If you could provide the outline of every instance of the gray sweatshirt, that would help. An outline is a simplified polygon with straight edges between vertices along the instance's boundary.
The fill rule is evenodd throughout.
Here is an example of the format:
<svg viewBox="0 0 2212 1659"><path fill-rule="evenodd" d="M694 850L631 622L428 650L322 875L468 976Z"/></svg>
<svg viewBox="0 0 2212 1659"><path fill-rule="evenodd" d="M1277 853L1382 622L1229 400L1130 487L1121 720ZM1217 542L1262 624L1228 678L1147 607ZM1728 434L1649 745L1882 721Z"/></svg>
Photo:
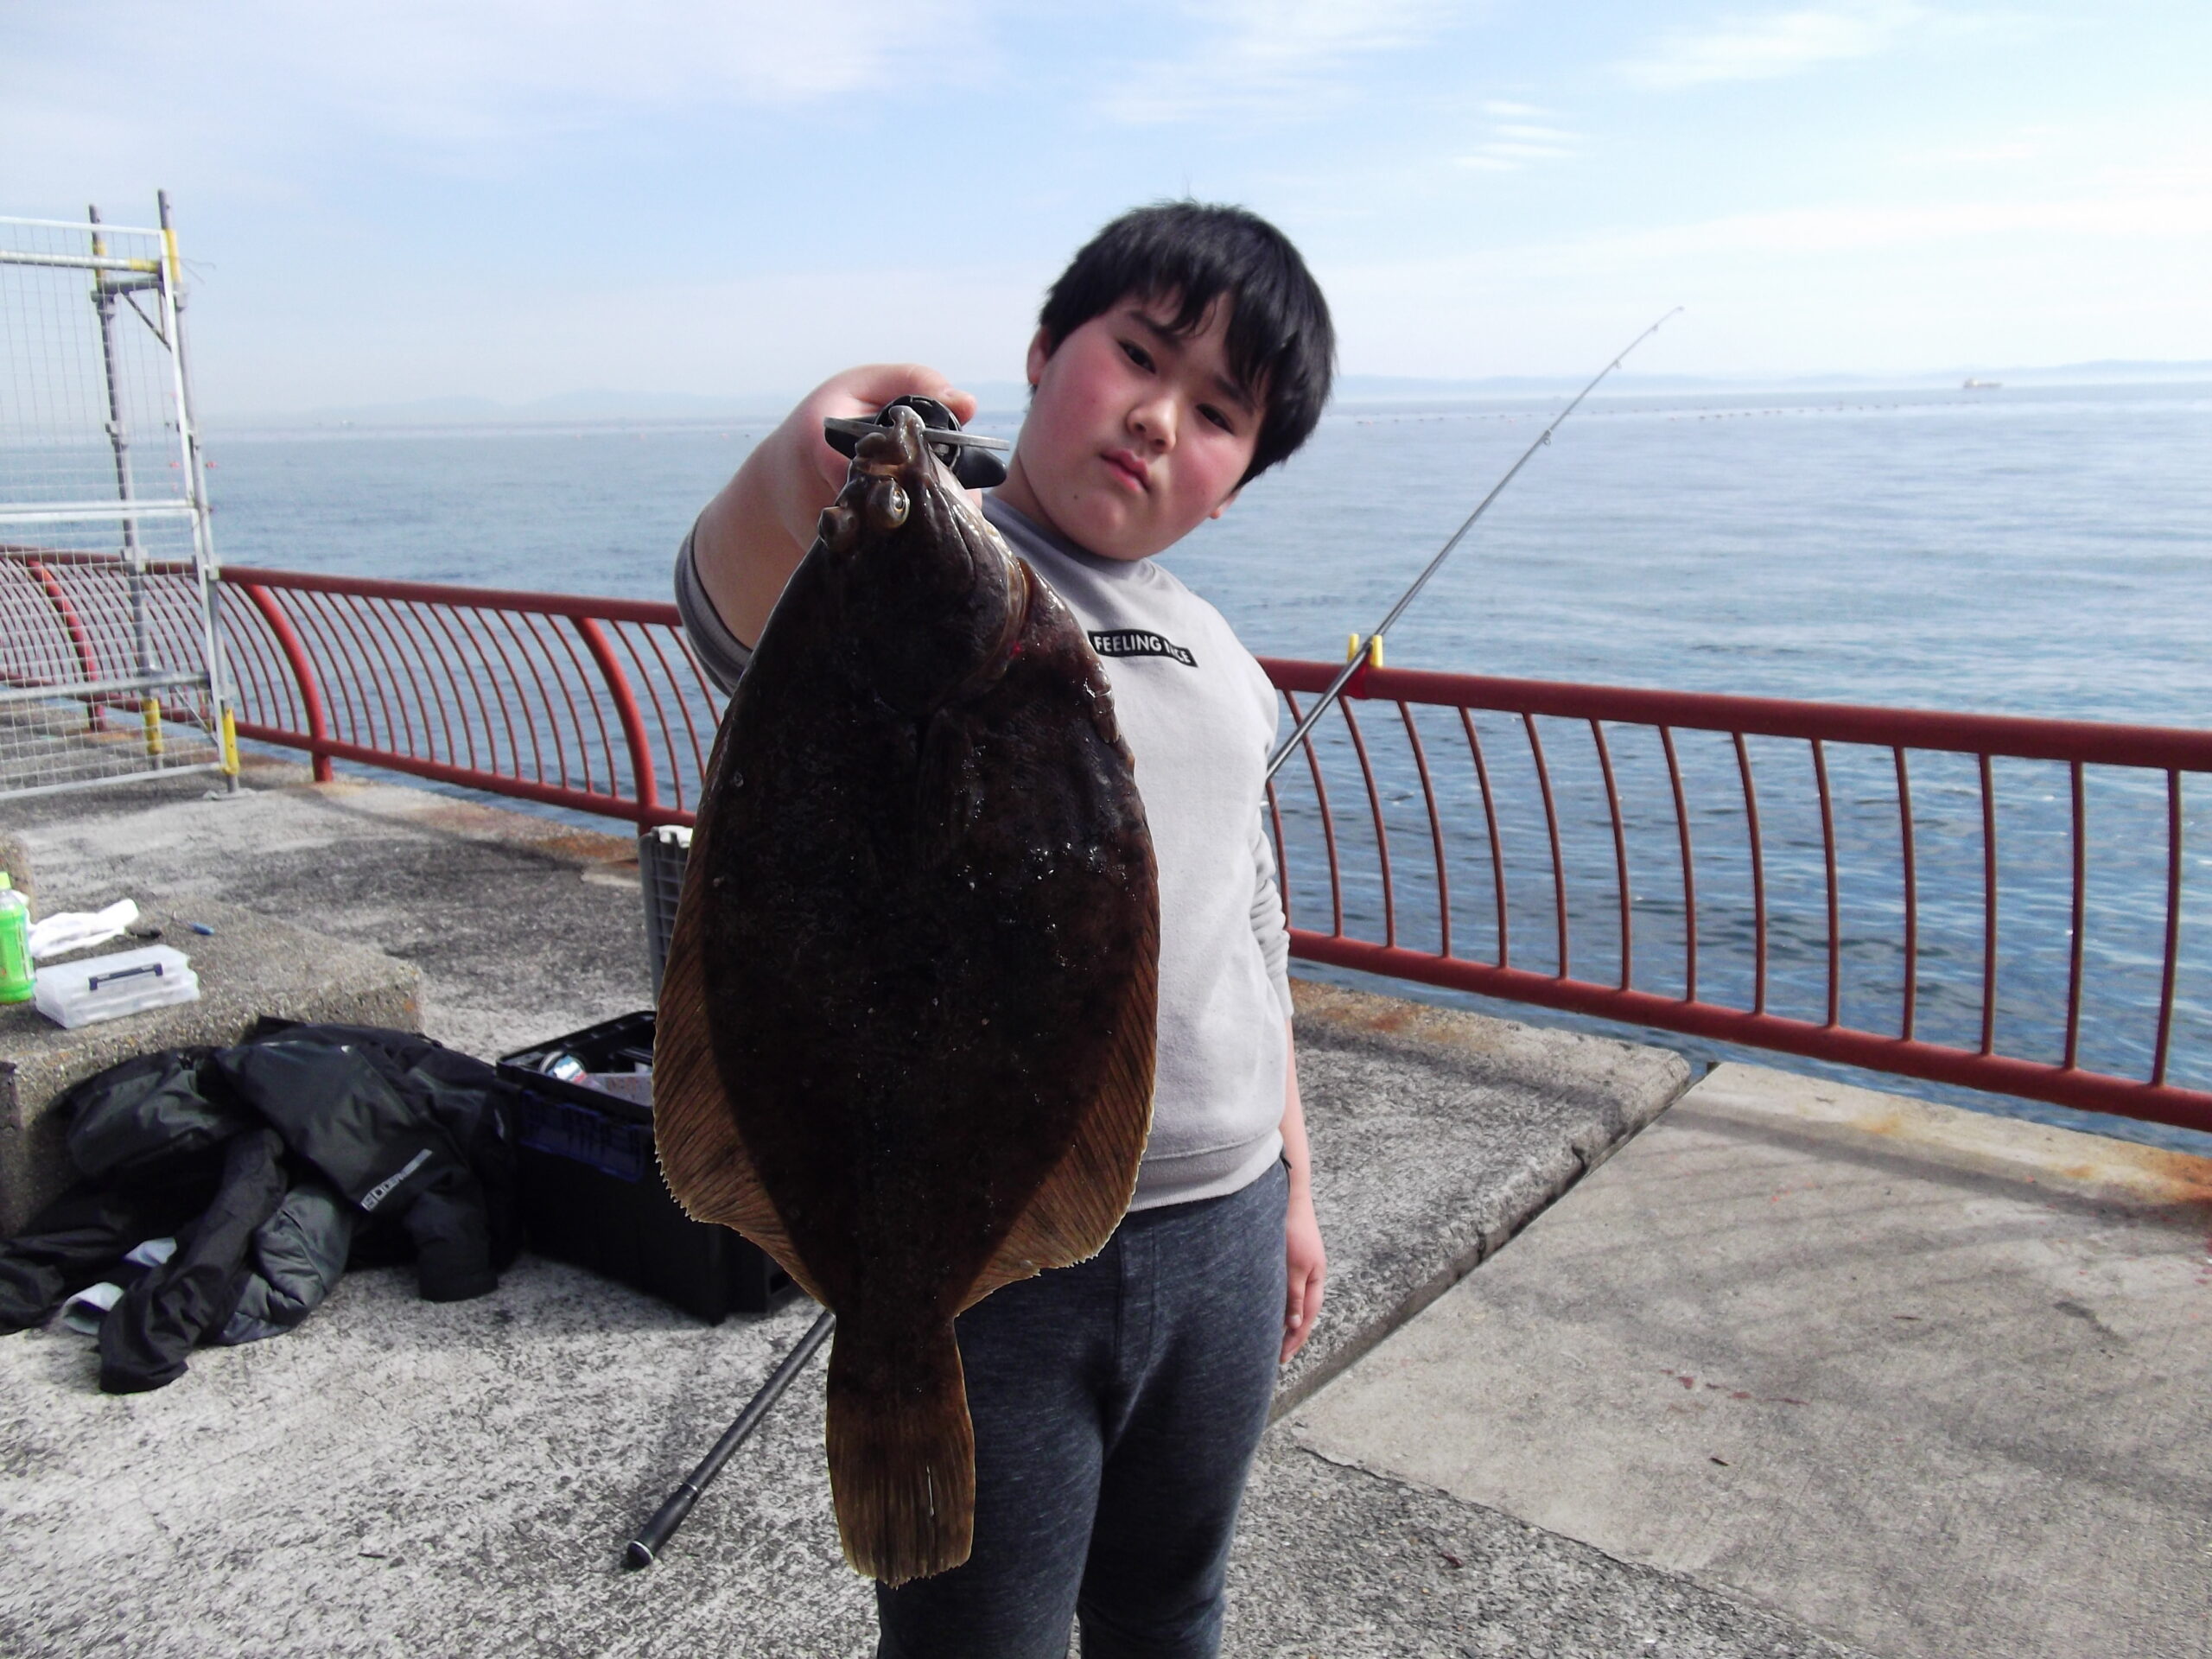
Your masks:
<svg viewBox="0 0 2212 1659"><path fill-rule="evenodd" d="M1112 685L1116 718L1133 753L1159 866L1161 912L1158 1039L1154 1122L1131 1208L1146 1209L1226 1194L1253 1180L1280 1156L1287 1046L1287 938L1262 807L1262 775L1278 723L1275 693L1262 671L1215 608L1152 561L1119 562L1089 554L987 496L985 517L1065 601L1088 632ZM698 581L688 537L676 563L676 595L688 635L704 668L728 690L751 654L726 628Z"/></svg>

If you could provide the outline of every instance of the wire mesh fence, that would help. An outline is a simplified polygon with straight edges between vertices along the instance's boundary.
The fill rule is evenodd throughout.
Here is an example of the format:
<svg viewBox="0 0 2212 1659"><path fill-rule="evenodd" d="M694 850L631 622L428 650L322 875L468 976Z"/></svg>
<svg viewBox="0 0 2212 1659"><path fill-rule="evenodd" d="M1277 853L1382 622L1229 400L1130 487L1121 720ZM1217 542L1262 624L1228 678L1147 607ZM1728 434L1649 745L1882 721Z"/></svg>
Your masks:
<svg viewBox="0 0 2212 1659"><path fill-rule="evenodd" d="M174 248L166 229L105 226L94 217L83 223L0 218L0 795L47 792L165 772L228 766L221 647L213 601L211 553L185 374Z"/></svg>

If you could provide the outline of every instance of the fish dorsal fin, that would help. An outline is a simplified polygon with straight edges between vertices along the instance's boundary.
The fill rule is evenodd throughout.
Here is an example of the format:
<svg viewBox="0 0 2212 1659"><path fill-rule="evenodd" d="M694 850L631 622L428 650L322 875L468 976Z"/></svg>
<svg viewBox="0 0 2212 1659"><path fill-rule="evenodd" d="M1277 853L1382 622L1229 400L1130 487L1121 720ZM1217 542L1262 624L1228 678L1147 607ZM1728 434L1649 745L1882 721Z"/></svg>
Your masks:
<svg viewBox="0 0 2212 1659"><path fill-rule="evenodd" d="M1128 1209L1151 1124L1156 1043L1158 925L1156 907L1147 906L1144 935L1137 941L1138 968L1128 982L1098 1096L1073 1141L998 1248L962 1303L963 1310L1006 1284L1087 1259L1103 1248Z"/></svg>
<svg viewBox="0 0 2212 1659"><path fill-rule="evenodd" d="M656 1024L653 1085L656 1148L663 1176L680 1207L692 1219L728 1226L747 1237L778 1262L808 1294L823 1302L822 1292L801 1258L758 1175L754 1160L741 1135L715 1057L705 996L704 938L709 906L703 884L712 861L706 845L710 828L703 820L696 830L665 965ZM726 721L709 763L709 779L720 776Z"/></svg>

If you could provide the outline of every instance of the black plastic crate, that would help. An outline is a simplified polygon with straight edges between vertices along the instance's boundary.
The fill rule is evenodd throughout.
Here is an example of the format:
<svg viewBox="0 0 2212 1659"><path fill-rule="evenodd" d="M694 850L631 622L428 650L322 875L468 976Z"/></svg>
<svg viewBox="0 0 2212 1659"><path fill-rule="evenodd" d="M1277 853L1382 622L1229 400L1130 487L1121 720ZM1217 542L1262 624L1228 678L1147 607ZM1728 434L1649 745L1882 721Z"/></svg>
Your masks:
<svg viewBox="0 0 2212 1659"><path fill-rule="evenodd" d="M734 1313L764 1314L795 1292L791 1279L755 1246L726 1227L695 1222L682 1213L660 1176L654 1154L648 1078L636 1069L650 1065L655 1014L648 1010L618 1018L504 1057L498 1069L519 1090L519 1194L531 1247L542 1254L575 1263L664 1300L712 1324ZM626 1076L636 1077L639 1100L547 1073L544 1067L565 1055L620 1088Z"/></svg>

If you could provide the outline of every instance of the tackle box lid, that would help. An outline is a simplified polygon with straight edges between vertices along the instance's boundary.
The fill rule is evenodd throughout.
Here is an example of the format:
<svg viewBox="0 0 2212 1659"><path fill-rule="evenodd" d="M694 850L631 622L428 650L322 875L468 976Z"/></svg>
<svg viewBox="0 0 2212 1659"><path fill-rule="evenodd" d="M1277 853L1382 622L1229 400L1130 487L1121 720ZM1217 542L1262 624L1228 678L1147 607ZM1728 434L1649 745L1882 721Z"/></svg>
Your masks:
<svg viewBox="0 0 2212 1659"><path fill-rule="evenodd" d="M169 945L160 944L42 966L36 972L35 1000L40 1011L67 1030L154 1007L198 1000L200 987L187 955Z"/></svg>

